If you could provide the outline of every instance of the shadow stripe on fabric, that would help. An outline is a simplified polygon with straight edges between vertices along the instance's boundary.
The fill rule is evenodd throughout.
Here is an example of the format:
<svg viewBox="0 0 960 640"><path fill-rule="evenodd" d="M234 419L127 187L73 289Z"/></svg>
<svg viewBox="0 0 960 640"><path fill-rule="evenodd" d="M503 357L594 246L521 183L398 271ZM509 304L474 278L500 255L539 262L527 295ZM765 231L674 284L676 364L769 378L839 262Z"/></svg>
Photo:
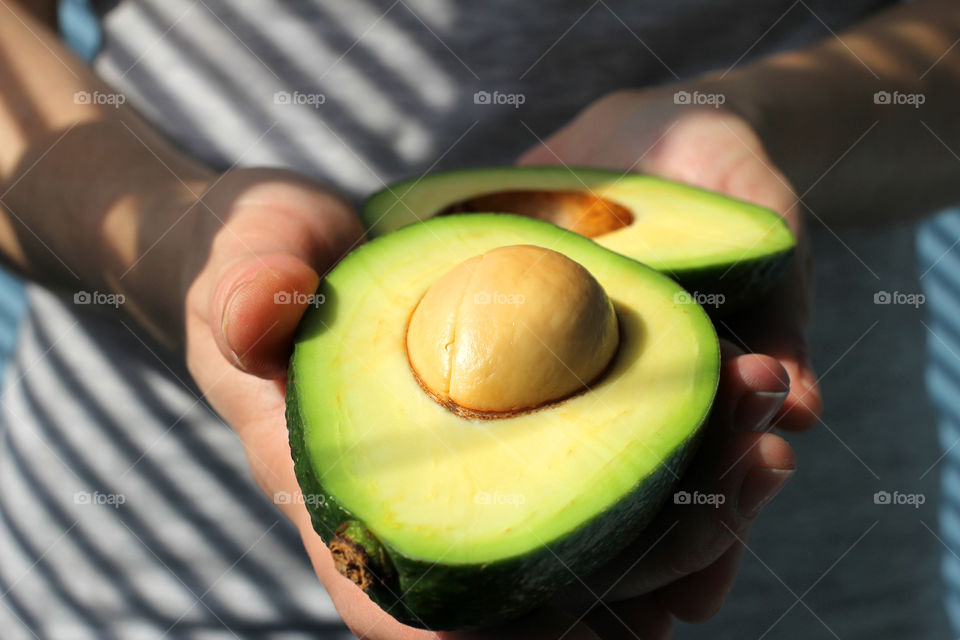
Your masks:
<svg viewBox="0 0 960 640"><path fill-rule="evenodd" d="M189 495L176 486L164 471L140 448L134 443L111 415L84 388L68 364L54 348L46 355L51 368L59 376L62 382L78 400L90 417L88 424L98 426L108 437L124 458L136 462L136 473L147 479L151 485L168 503L174 512L178 512L199 531L202 537L208 540L210 549L222 559L226 566L232 566L231 572L243 573L249 581L266 587L260 591L275 609L287 612L292 598L287 592L288 588L266 567L262 565L240 545L226 536L219 524L194 505ZM40 344L49 344L50 337L39 320L34 317L33 321ZM184 455L195 465L205 467L205 459L181 446ZM276 525L283 517L278 511L270 527ZM250 510L246 504L237 503L238 507Z"/></svg>
<svg viewBox="0 0 960 640"><path fill-rule="evenodd" d="M125 505L123 509L117 509L118 519L132 534L140 539L139 543L147 547L148 553L168 571L173 573L180 589L184 589L186 595L195 600L209 586L193 569L158 540L151 526L135 511ZM30 384L24 383L22 387L25 402L35 417L37 424L44 433L46 441L85 483L106 493L122 493L117 486L113 485L91 468L85 458L81 455L62 438L51 425L51 418L39 401ZM210 608L217 617L232 617L233 613L214 593L208 593L203 600L204 605ZM135 537L130 543L138 543Z"/></svg>
<svg viewBox="0 0 960 640"><path fill-rule="evenodd" d="M250 137L243 142L248 145L273 126L270 142L260 141L272 153L292 166L322 168L328 173L327 178L337 178L337 167L320 167L321 156L304 147L302 140L277 122L263 107L263 102L209 60L208 52L183 37L177 29L168 32L164 39L185 60L189 60L189 69L202 69L207 84L211 87L209 95L234 106L230 113L235 117L244 119ZM353 147L359 148L359 136L372 134L357 120L352 111L333 96L325 94L326 100L323 106L326 116L322 119L337 122L337 135ZM388 147L380 147L377 158L364 157L364 161L379 175L385 171L381 158L386 158L388 166L397 166L402 160ZM167 21L154 7L147 3L139 3L138 8L144 17L152 21L161 32L165 29ZM138 84L143 87L151 73L143 66L137 66ZM211 143L210 136L201 133L199 138L205 142L191 146L198 148L217 148ZM162 96L165 101L174 102L174 94L167 92ZM155 77L153 87L165 87L164 83ZM174 114L165 111L164 116L169 122ZM111 43L111 51L120 43L115 41ZM331 137L331 144L341 144L335 138ZM247 54L246 49L240 48L238 54ZM184 111L184 102L180 101L180 112ZM284 55L278 50L273 50L278 55ZM137 58L130 53L132 61ZM218 149L222 156L225 150Z"/></svg>
<svg viewBox="0 0 960 640"><path fill-rule="evenodd" d="M135 608L131 613L132 616L144 616L157 624L160 631L166 631L176 620L161 613L128 581L107 554L102 553L77 527L70 532L70 543L77 545L84 552L94 558L97 566L109 568L108 577L112 584L117 584L117 592ZM231 620L230 631L235 632L246 631L259 633L300 631L331 632L345 633L345 627L337 621L327 621L308 619L282 618L285 624L281 625L260 624ZM53 519L65 529L71 526L70 517L57 503L49 490L30 469L28 463L16 446L12 446L11 451L15 466L30 486L35 488L40 499ZM176 628L183 630L211 629L222 630L222 625L215 621L209 625L195 623L184 619ZM245 634L241 637L252 637ZM347 632L347 637L353 637ZM0 593L7 590L3 588Z"/></svg>
<svg viewBox="0 0 960 640"><path fill-rule="evenodd" d="M118 638L113 632L107 630L106 621L78 600L76 596L67 589L65 577L57 574L56 570L50 566L44 557L44 552L33 546L27 533L15 522L9 516L4 510L0 510L0 524L10 535L11 539L30 560L33 564L30 572L36 572L43 577L43 581L58 598L76 617L87 628L103 629L103 638ZM39 635L43 637L48 637L42 626L38 627Z"/></svg>
<svg viewBox="0 0 960 640"><path fill-rule="evenodd" d="M78 527L70 531L69 544L75 545L85 554L91 558L91 563L104 573L105 582L111 585L120 598L135 608L135 614L144 616L160 625L169 625L173 621L154 607L154 606L126 576L118 564ZM65 530L73 525L73 520L68 512L60 505L51 491L32 470L28 461L24 457L17 444L10 447L11 458L18 472L33 489L48 515Z"/></svg>

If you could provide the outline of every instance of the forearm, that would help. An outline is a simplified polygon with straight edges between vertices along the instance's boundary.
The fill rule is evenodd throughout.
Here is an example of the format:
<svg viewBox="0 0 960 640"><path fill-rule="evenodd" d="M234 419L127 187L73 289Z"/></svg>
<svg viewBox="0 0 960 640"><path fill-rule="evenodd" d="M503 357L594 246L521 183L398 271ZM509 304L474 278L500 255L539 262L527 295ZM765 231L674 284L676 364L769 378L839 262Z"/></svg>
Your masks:
<svg viewBox="0 0 960 640"><path fill-rule="evenodd" d="M77 97L117 95L60 44L55 34L26 10L8 2L0 12L0 68L0 250L7 261L27 275L49 285L72 291L95 289L125 294L127 310L168 338L170 331L158 329L182 325L182 308L176 294L182 290L182 250L202 205L192 207L211 173L176 150L126 105L103 104Z"/></svg>
<svg viewBox="0 0 960 640"><path fill-rule="evenodd" d="M693 89L723 92L728 106L744 115L758 132L775 163L786 173L809 208L826 222L872 222L920 215L960 200L960 158L960 120L956 111L960 101L960 44L960 4L941 0L923 0L890 9L835 37L829 36L816 46L773 56L726 74L714 73ZM922 105L876 103L874 96L880 90L894 96L921 96Z"/></svg>

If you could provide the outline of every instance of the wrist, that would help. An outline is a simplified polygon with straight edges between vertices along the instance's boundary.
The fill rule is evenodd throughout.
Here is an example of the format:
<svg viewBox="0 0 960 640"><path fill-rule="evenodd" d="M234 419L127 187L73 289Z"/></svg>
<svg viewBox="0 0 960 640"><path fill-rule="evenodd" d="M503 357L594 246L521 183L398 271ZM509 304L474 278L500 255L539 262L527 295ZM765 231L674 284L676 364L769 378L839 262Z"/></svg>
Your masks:
<svg viewBox="0 0 960 640"><path fill-rule="evenodd" d="M173 346L182 343L184 328L184 282L188 267L200 261L206 246L205 220L213 216L201 202L202 195L215 178L213 174L202 171L183 172L176 178L170 172L162 179L135 191L136 196L119 199L104 215L95 244L100 250L96 278L108 290L123 296L124 309L152 334L166 344Z"/></svg>

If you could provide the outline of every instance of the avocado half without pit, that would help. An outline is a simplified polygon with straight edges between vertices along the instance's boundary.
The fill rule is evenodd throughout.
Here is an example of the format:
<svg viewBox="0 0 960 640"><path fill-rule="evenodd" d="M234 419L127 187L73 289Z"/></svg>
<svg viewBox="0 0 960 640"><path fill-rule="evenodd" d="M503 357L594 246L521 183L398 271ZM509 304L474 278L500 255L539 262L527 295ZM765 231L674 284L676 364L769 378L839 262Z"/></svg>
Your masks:
<svg viewBox="0 0 960 640"><path fill-rule="evenodd" d="M299 330L288 378L287 418L296 473L315 527L332 552L335 566L383 608L407 625L439 630L467 629L495 624L527 612L622 551L656 514L690 457L717 390L719 345L710 319L699 305L677 302L681 287L665 275L555 225L519 216L472 214L441 216L373 240L348 255L321 283L325 304L308 310Z"/></svg>
<svg viewBox="0 0 960 640"><path fill-rule="evenodd" d="M779 214L762 207L680 183L645 175L595 169L548 166L540 167L497 167L434 173L394 184L368 198L361 215L373 237L427 218L455 213L491 212L512 214L548 221L595 240L602 246L644 263L676 280L712 313L728 313L768 290L785 270L796 241Z"/></svg>

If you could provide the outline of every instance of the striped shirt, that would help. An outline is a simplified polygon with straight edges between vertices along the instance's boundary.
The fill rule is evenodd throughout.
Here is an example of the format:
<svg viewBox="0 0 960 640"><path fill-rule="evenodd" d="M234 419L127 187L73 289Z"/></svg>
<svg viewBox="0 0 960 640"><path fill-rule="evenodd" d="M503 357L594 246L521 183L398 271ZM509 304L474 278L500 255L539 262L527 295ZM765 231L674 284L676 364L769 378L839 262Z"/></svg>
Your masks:
<svg viewBox="0 0 960 640"><path fill-rule="evenodd" d="M214 167L265 165L290 167L333 183L355 201L391 180L432 169L509 162L606 91L668 82L815 40L856 21L885 3L877 0L831 2L696 0L680 3L623 1L527 3L493 0L482 3L456 3L451 0L251 1L140 0L100 6L103 41L94 64L99 74L179 146ZM176 356L162 351L132 323L29 286L29 305L15 355L4 380L0 447L0 631L4 638L348 638L305 556L297 534L247 476L242 448L230 429L208 408ZM485 104L474 95L481 92L524 95L523 105Z"/></svg>

